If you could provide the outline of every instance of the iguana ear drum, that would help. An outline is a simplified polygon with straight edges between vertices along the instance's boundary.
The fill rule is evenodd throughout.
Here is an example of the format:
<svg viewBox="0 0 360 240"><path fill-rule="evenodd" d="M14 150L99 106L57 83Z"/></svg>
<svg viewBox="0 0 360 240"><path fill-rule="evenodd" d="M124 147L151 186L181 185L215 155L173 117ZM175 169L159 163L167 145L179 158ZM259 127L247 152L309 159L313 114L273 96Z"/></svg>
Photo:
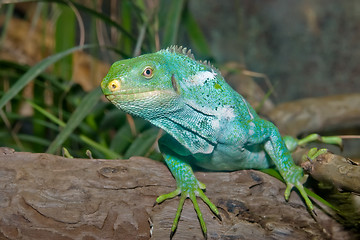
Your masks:
<svg viewBox="0 0 360 240"><path fill-rule="evenodd" d="M175 92L179 94L179 90L177 82L174 76L174 75L173 73L171 78L172 86Z"/></svg>

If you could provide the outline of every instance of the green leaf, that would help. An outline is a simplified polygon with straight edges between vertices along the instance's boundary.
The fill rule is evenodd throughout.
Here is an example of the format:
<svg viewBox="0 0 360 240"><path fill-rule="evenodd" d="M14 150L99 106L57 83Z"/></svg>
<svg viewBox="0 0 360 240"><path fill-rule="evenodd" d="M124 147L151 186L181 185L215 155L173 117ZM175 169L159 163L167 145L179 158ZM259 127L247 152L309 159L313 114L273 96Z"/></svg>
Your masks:
<svg viewBox="0 0 360 240"><path fill-rule="evenodd" d="M15 4L9 4L6 11L6 16L4 22L2 24L2 30L0 38L0 48L4 47L2 46L3 42L6 37L7 33L7 29L9 25L10 21L10 20L13 15ZM1 5L0 3L0 7L1 9Z"/></svg>
<svg viewBox="0 0 360 240"><path fill-rule="evenodd" d="M125 152L125 150L129 147L131 143L134 139L133 135L132 137L130 126L127 124L125 125L124 125L119 129L111 140L110 147L110 149L114 150L121 153Z"/></svg>
<svg viewBox="0 0 360 240"><path fill-rule="evenodd" d="M115 159L119 159L123 158L117 153L102 145L96 142L84 135L80 135L80 139L92 147L98 150L103 153L104 153L107 158Z"/></svg>
<svg viewBox="0 0 360 240"><path fill-rule="evenodd" d="M6 92L0 100L0 109L4 107L4 105L20 92L28 83L38 76L48 67L64 57L78 50L91 47L92 46L86 45L84 46L77 46L57 54L51 56L44 59L34 66L29 69L10 89Z"/></svg>
<svg viewBox="0 0 360 240"><path fill-rule="evenodd" d="M194 47L194 49L198 51L198 53L204 56L211 56L211 51L209 46L204 35L201 30L201 29L195 20L195 19L192 14L189 10L187 7L184 13L184 21L186 28L188 34L192 44Z"/></svg>
<svg viewBox="0 0 360 240"><path fill-rule="evenodd" d="M115 21L110 18L112 17L107 16L107 15L87 7L85 5L75 2L77 1L72 0L62 1L64 0L54 0L56 1L65 4L67 4L67 1L68 1L75 5L74 6L83 11L86 12L92 16L101 19L105 24L109 26L113 26L119 30L123 35L127 37L131 40L135 42L136 42L136 38L134 37L125 29L119 24Z"/></svg>
<svg viewBox="0 0 360 240"><path fill-rule="evenodd" d="M74 0L37 0L38 2L42 1L43 2L49 2L54 3L56 2L62 4L68 5L69 1L71 3L77 8L87 13L92 17L96 17L102 20L105 24L109 26L113 26L116 28L126 36L133 41L136 42L136 38L134 37L119 24L115 21L110 18L112 17L107 16L107 15L90 8ZM16 3L25 2L32 2L35 0L17 0Z"/></svg>
<svg viewBox="0 0 360 240"><path fill-rule="evenodd" d="M181 14L183 10L184 6L184 0L179 0L177 1L171 1L171 5L167 8L167 15L165 20L164 37L162 46L165 47L175 44L177 39L177 35L179 31L179 27L181 18Z"/></svg>
<svg viewBox="0 0 360 240"><path fill-rule="evenodd" d="M121 22L123 27L127 32L131 32L132 25L131 6L131 1L127 0L119 2L121 6L120 9L120 14ZM119 39L118 45L122 47L120 48L129 55L132 53L132 43L129 38L123 38L122 35Z"/></svg>
<svg viewBox="0 0 360 240"><path fill-rule="evenodd" d="M55 41L55 47L56 53L61 52L65 50L70 48L75 45L75 36L76 22L75 15L72 9L67 6L63 5L58 5L61 12L56 22ZM66 56L55 64L55 70L57 75L62 77L63 79L70 80L72 76L72 56Z"/></svg>
<svg viewBox="0 0 360 240"><path fill-rule="evenodd" d="M34 109L38 111L46 117L50 119L53 122L59 125L59 126L64 127L66 126L66 123L59 119L57 117L50 113L46 110L40 106L29 100L27 100L27 101Z"/></svg>
<svg viewBox="0 0 360 240"><path fill-rule="evenodd" d="M110 149L115 150L120 153L123 153L131 144L133 142L135 137L132 134L131 129L129 124L127 123L128 124L123 124L121 128L120 127L111 141L110 148ZM145 127L147 123L144 119L137 118L133 120L136 127L136 132L141 132Z"/></svg>
<svg viewBox="0 0 360 240"><path fill-rule="evenodd" d="M45 146L45 147L49 145L50 141L41 137L33 136L34 135L22 134L18 134L18 136L20 140L30 142L37 145Z"/></svg>
<svg viewBox="0 0 360 240"><path fill-rule="evenodd" d="M124 112L116 108L115 108L108 111L106 111L102 119L98 124L98 127L103 130L106 130L110 128L119 128L123 125L124 125L126 119L125 114Z"/></svg>
<svg viewBox="0 0 360 240"><path fill-rule="evenodd" d="M285 182L284 180L278 171L272 168L268 168L270 169L264 169L260 170L260 171L265 173L269 175L274 177L283 182Z"/></svg>
<svg viewBox="0 0 360 240"><path fill-rule="evenodd" d="M134 141L131 145L126 152L124 158L128 158L132 156L143 156L148 152L150 148L154 143L157 137L157 134L159 130L156 128L150 128L139 135Z"/></svg>
<svg viewBox="0 0 360 240"><path fill-rule="evenodd" d="M91 111L99 99L102 94L100 87L98 87L92 91L87 94L80 103L74 112L70 117L63 130L59 133L55 139L51 144L47 150L47 153L54 153L63 143L77 127L81 124L83 120Z"/></svg>
<svg viewBox="0 0 360 240"><path fill-rule="evenodd" d="M119 159L122 156L115 152L103 146L84 135L80 135L80 139L87 144L98 150L104 154L109 158ZM66 123L65 123L47 111L43 108L31 101L27 100L34 108L35 109L48 118L53 122L62 127L66 127ZM43 138L34 137L27 135L19 135L20 140L27 140L27 141L46 146L49 146L50 142L50 141L42 139ZM63 151L69 151L65 148L63 148Z"/></svg>

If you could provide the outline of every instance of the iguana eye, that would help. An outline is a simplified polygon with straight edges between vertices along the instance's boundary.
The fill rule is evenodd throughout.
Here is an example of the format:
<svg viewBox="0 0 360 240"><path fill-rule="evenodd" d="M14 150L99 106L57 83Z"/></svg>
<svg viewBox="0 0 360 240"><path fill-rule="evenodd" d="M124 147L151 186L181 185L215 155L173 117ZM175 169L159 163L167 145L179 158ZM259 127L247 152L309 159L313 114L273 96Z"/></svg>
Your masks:
<svg viewBox="0 0 360 240"><path fill-rule="evenodd" d="M119 81L117 80L112 80L108 85L109 90L113 92L119 90L120 90L120 88L121 86Z"/></svg>
<svg viewBox="0 0 360 240"><path fill-rule="evenodd" d="M153 69L150 67L146 67L143 72L142 74L144 77L149 79L150 78L153 76Z"/></svg>

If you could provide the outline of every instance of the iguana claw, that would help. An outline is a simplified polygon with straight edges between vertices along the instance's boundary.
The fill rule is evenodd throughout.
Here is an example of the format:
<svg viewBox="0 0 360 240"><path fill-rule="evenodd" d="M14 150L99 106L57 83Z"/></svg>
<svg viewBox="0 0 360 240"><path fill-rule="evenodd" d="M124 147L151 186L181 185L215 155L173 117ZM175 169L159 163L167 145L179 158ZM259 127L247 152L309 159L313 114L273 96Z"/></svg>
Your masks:
<svg viewBox="0 0 360 240"><path fill-rule="evenodd" d="M324 148L323 149L311 148L308 152L308 154L303 156L303 161L305 157L307 159L311 162L312 162L319 156L328 152L328 150Z"/></svg>
<svg viewBox="0 0 360 240"><path fill-rule="evenodd" d="M199 220L204 237L207 238L207 228L197 201L197 197L200 197L208 206L215 215L221 220L221 217L217 208L208 198L201 189L205 189L205 185L199 182L199 187L194 190L187 189L187 190L182 192L179 187L174 191L167 194L160 195L156 200L157 204L169 199L173 198L181 193L179 202L176 214L171 228L170 239L173 237L176 231L178 223L184 203L186 198L190 198L193 204Z"/></svg>
<svg viewBox="0 0 360 240"><path fill-rule="evenodd" d="M296 187L301 195L305 202L305 203L310 211L312 211L314 210L313 205L307 194L304 189L303 185L299 182L295 184L287 183L287 187L285 191L285 199L288 201L290 194L291 191L294 186Z"/></svg>

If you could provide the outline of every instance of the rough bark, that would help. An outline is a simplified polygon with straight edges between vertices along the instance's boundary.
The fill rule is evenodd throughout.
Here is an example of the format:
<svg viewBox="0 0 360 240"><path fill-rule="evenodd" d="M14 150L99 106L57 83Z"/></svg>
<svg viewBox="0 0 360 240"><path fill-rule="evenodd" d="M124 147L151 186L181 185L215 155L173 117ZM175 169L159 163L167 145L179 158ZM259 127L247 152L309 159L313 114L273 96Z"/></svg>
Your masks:
<svg viewBox="0 0 360 240"><path fill-rule="evenodd" d="M175 188L175 182L164 164L146 158L134 157L128 160L78 159L71 159L42 153L38 154L18 152L8 148L0 148L0 239L151 239L168 239L172 222L176 211L178 200L176 199L166 201L162 204L153 206L156 196L171 191ZM352 239L352 235L342 229L342 226L322 211L316 208L318 216L316 221L311 217L297 193L293 192L288 203L283 198L285 185L274 178L260 172L251 170L215 173L196 172L198 179L207 185L207 194L220 210L222 221L216 218L201 200L198 201L208 227L208 239ZM174 239L203 239L198 221L190 201L186 200Z"/></svg>
<svg viewBox="0 0 360 240"><path fill-rule="evenodd" d="M354 128L359 127L360 119L360 94L347 94L343 95L337 95L318 98L308 98L277 105L268 115L273 122L277 124L281 133L283 134L295 136L299 134L326 131L337 129Z"/></svg>
<svg viewBox="0 0 360 240"><path fill-rule="evenodd" d="M352 192L360 195L360 164L349 159L329 152L325 154L319 155L316 159L303 161L302 156L307 155L309 149L300 149L294 153L293 152L293 157L296 164L300 166L313 178L320 182L332 184L330 185L337 187L339 191L343 191Z"/></svg>

